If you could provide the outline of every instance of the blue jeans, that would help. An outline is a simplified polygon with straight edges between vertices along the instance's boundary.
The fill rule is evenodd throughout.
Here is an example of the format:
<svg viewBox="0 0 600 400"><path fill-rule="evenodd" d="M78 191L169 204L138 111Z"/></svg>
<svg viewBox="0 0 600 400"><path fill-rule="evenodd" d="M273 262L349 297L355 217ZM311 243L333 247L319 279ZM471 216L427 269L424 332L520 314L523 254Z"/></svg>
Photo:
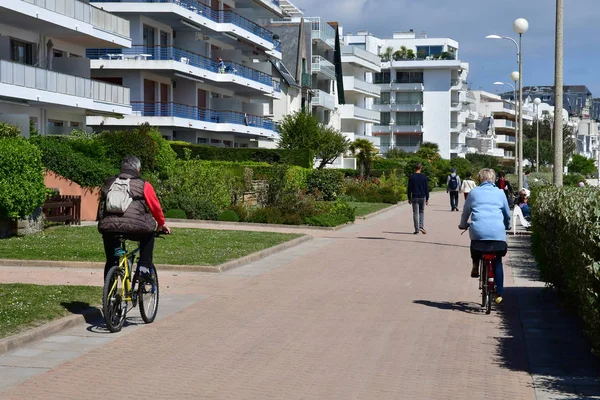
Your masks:
<svg viewBox="0 0 600 400"><path fill-rule="evenodd" d="M504 282L504 275L503 270L502 257L506 255L507 249L506 241L471 241L471 257L474 263L480 261L484 252L495 252L496 257L493 261L494 271L494 275L496 286L496 291L500 296L503 292Z"/></svg>
<svg viewBox="0 0 600 400"><path fill-rule="evenodd" d="M419 229L424 228L424 212L426 200L425 198L413 198L412 200L413 216L413 220L415 232L419 232Z"/></svg>
<svg viewBox="0 0 600 400"><path fill-rule="evenodd" d="M450 200L451 208L452 210L457 209L458 209L459 201L459 192L457 191L451 191L449 192L450 196Z"/></svg>

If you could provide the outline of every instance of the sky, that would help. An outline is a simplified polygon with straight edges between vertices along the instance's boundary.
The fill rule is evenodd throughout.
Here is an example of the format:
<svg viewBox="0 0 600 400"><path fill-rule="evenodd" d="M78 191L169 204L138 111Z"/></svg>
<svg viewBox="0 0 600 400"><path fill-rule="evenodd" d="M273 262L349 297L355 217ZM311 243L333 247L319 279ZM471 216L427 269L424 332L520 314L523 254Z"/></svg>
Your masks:
<svg viewBox="0 0 600 400"><path fill-rule="evenodd" d="M554 49L555 1L551 0L328 0L291 0L297 7L303 10L305 16L319 16L329 21L338 21L346 33L365 29L379 37L391 37L393 31L407 31L412 28L415 32L427 31L429 37L448 37L459 41L459 57L470 64L468 80L471 90L481 89L496 93L512 89L507 86L492 85L496 81L510 82L510 73L517 69L516 47L511 41L485 39L486 35L495 34L518 38L511 27L516 18L526 18L529 22L529 29L523 36L523 86L554 85ZM600 60L600 10L597 0L565 1L564 20L564 85L586 85L596 97L600 97L600 73L596 73Z"/></svg>

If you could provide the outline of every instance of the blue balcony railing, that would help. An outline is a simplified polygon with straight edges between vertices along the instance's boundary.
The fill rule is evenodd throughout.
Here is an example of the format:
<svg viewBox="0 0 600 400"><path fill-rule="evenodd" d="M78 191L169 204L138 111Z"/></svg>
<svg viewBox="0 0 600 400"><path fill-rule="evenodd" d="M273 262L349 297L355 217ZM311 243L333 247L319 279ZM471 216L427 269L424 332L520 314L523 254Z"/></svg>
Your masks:
<svg viewBox="0 0 600 400"><path fill-rule="evenodd" d="M149 102L131 102L133 112L145 117L174 117L190 119L214 123L225 123L255 127L277 132L277 126L275 122L268 118L239 112L222 110L213 110L187 105L169 102L165 103Z"/></svg>
<svg viewBox="0 0 600 400"><path fill-rule="evenodd" d="M218 23L231 23L266 40L274 45L276 50L281 51L281 44L273 38L273 33L250 20L249 20L234 12L229 10L215 10L210 7L195 0L93 0L92 3L173 3L194 12L199 15Z"/></svg>
<svg viewBox="0 0 600 400"><path fill-rule="evenodd" d="M120 49L86 49L86 56L91 59L98 59L137 60L158 61L172 60L216 73L232 74L255 81L270 87L274 87L274 82L271 75L230 61L225 61L225 68L220 70L217 62L207 57L173 46L152 46L134 45L130 48ZM279 87L274 90L280 91Z"/></svg>

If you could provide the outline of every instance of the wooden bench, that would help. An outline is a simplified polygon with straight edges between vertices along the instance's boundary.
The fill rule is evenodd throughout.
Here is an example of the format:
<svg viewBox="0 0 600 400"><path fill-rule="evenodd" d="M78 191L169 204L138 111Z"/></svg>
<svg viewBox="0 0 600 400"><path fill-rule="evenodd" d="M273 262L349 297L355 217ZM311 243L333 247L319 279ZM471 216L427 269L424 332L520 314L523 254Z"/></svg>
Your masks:
<svg viewBox="0 0 600 400"><path fill-rule="evenodd" d="M46 220L52 222L62 222L66 224L72 224L79 225L81 221L81 196L76 196L66 195L64 196L58 195L47 199L42 207Z"/></svg>

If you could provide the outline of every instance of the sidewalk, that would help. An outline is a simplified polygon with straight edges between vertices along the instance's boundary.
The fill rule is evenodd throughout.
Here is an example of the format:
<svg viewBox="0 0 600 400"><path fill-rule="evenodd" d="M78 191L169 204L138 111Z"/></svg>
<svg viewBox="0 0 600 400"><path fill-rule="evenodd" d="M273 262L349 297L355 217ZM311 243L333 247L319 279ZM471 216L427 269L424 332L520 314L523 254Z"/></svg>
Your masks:
<svg viewBox="0 0 600 400"><path fill-rule="evenodd" d="M532 355L546 353L545 344L533 350L522 310L528 310L518 289L540 285L524 282L519 270L506 263L506 305L488 316L480 310L477 281L470 278L469 238L457 229L460 213L450 211L445 193L433 195L425 216L428 235L413 235L411 209L405 205L337 231L323 231L313 240L256 262L217 275L202 273L161 273L161 293L167 296L194 295L202 299L171 315L75 355L43 373L38 374L0 394L2 399L97 399L126 397L124 388L158 399L537 399L544 387ZM56 283L68 276L72 284L99 284L97 272L88 270L20 269L0 268L0 282L15 276L26 282ZM560 398L583 398L575 388L552 384ZM0 357L0 385L16 360ZM549 362L563 365L570 354L565 351ZM589 383L585 395L590 396L600 393ZM35 369L36 355L30 355L28 365ZM549 326L538 321L543 336ZM551 313L536 316L547 322Z"/></svg>

